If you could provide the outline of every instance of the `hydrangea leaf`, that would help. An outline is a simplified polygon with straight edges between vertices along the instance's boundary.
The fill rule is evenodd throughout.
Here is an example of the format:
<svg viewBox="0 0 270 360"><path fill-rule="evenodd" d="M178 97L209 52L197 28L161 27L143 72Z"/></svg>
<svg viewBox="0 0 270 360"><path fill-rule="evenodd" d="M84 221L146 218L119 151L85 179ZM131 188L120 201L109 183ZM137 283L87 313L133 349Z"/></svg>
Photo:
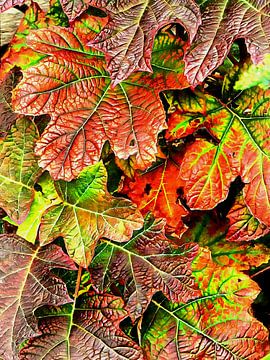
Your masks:
<svg viewBox="0 0 270 360"><path fill-rule="evenodd" d="M201 114L195 109L196 115L200 120L201 126L205 127L212 136L212 142L198 137L188 148L184 156L180 171L182 179L186 181L184 189L188 204L193 209L200 209L205 210L214 208L220 202L226 199L231 182L240 175L245 185L243 191L245 202L253 215L261 222L268 226L270 225L270 219L268 215L270 210L270 174L270 153L269 134L270 130L269 113L269 92L254 88L243 93L237 100L237 109L225 105L210 95L206 95L206 107Z"/></svg>
<svg viewBox="0 0 270 360"><path fill-rule="evenodd" d="M43 358L60 359L91 359L104 358L112 360L124 359L129 360L144 360L142 351L137 344L126 335L120 328L120 322L126 318L128 314L124 307L124 303L122 299L108 294L98 295L90 291L87 301L77 309L75 304L56 309L45 310L43 315L40 315L40 327L41 335L30 340L20 352L20 359L29 360L27 359L36 360Z"/></svg>
<svg viewBox="0 0 270 360"><path fill-rule="evenodd" d="M37 178L40 174L40 169L34 151L35 142L39 136L36 128L32 121L24 117L24 118L17 119L16 124L13 125L6 137L0 144L0 205L7 213L10 218L18 224L24 220L28 214L34 198L34 184Z"/></svg>
<svg viewBox="0 0 270 360"><path fill-rule="evenodd" d="M124 82L113 88L108 74L105 68L104 58L92 50L86 50L78 34L73 34L69 30L61 28L52 28L48 30L39 30L32 33L28 40L30 45L37 50L52 55L43 60L36 66L26 70L22 81L13 92L13 102L16 112L38 115L45 113L50 114L52 119L37 146L36 153L41 156L40 166L49 170L54 179L64 179L68 181L77 176L84 167L94 163L99 160L104 142L108 139L114 152L119 158L126 159L131 156L135 157L135 169L146 169L155 159L157 136L166 126L164 109L159 97L159 91L164 90L164 83L156 73L157 81L155 86L154 77L138 74L134 75L131 82ZM174 72L176 81L170 85L180 87L178 76L183 79L183 74ZM183 69L182 59L176 59L174 67ZM184 80L183 87L188 83Z"/></svg>
<svg viewBox="0 0 270 360"><path fill-rule="evenodd" d="M156 292L161 291L171 300L175 302L185 302L200 295L191 276L190 266L192 261L198 252L198 246L192 243L176 245L165 236L164 230L165 220L155 220L152 216L148 215L143 228L134 234L133 238L126 244L120 245L108 240L102 240L95 256L90 266L92 282L96 289L102 292L108 290L112 284L120 282L124 287L124 297L127 302L126 308L129 310L130 315L133 320L141 316L149 304L152 297Z"/></svg>
<svg viewBox="0 0 270 360"><path fill-rule="evenodd" d="M270 249L265 245L257 243L255 244L244 241L238 242L231 242L226 239L228 229L228 225L224 219L218 221L208 214L203 216L199 216L194 224L190 226L183 236L183 241L191 241L199 244L200 246L209 248L211 252L211 256L214 262L221 266L227 266L234 267L240 271L247 271L260 266L269 262L270 258Z"/></svg>
<svg viewBox="0 0 270 360"><path fill-rule="evenodd" d="M113 81L113 86L128 78L131 73L135 71L152 71L151 62L151 54L154 42L154 38L158 30L165 25L169 23L179 23L185 27L190 36L190 40L192 40L200 23L200 14L199 9L195 2L191 0L179 1L181 0L162 0L158 1L150 0L145 1L137 0L131 2L121 1L90 0L88 4L101 8L108 14L109 18L108 24L96 38L95 41L91 41L91 45L105 53L109 72Z"/></svg>
<svg viewBox="0 0 270 360"><path fill-rule="evenodd" d="M26 38L30 31L35 29L42 28L47 28L49 24L53 25L53 21L48 18L43 10L39 6L36 2L32 2L28 9L26 11L14 36L9 45L7 50L4 54L1 59L0 70L0 79L3 79L8 71L9 71L15 66L25 69L37 63L40 59L44 58L44 55L35 51L29 47L26 43Z"/></svg>
<svg viewBox="0 0 270 360"><path fill-rule="evenodd" d="M252 215L243 198L243 194L240 194L236 199L234 204L227 216L230 222L230 225L226 237L230 241L246 241L255 240L258 238L270 233L270 226L267 226L260 222Z"/></svg>
<svg viewBox="0 0 270 360"><path fill-rule="evenodd" d="M151 327L148 327L143 340L143 344L147 353L147 358L160 360L168 357L181 360L198 359L220 360L225 359L251 359L256 360L266 354L268 343L268 333L265 327L251 315L250 305L259 292L258 285L247 276L230 267L219 267L212 262L208 251L204 250L194 263L193 268L194 274L203 295L189 303L176 306L166 302L153 302L150 315Z"/></svg>
<svg viewBox="0 0 270 360"><path fill-rule="evenodd" d="M16 235L0 235L0 267L1 271L0 280L0 338L1 342L0 357L5 360L15 359L17 345L26 338L39 334L36 317L35 319L34 312L37 308L46 305L61 305L71 301L67 291L65 283L59 278L49 271L54 268L61 268L71 270L77 269L74 264L61 248L55 245L51 245L41 248L33 245Z"/></svg>
<svg viewBox="0 0 270 360"><path fill-rule="evenodd" d="M167 231L181 234L187 229L182 220L182 216L187 215L187 210L182 206L179 200L179 188L184 185L184 181L181 180L180 173L181 155L175 154L169 158L158 162L145 172L135 174L133 179L126 178L121 192L128 195L129 198L136 204L143 214L147 214L150 210L154 215L157 218L161 217L166 219L167 225Z"/></svg>
<svg viewBox="0 0 270 360"><path fill-rule="evenodd" d="M242 1L206 0L208 1L201 1L202 19L202 23L199 28L190 50L185 58L186 66L186 74L190 83L194 86L202 82L215 69L222 64L230 49L234 41L241 38L244 39L248 50L254 63L262 61L265 54L269 53L270 49L270 26L268 21L270 14L268 0L256 0L252 2Z"/></svg>
<svg viewBox="0 0 270 360"><path fill-rule="evenodd" d="M141 228L143 224L143 219L141 215L134 205L127 199L112 197L107 190L107 175L105 167L102 163L98 163L87 168L79 175L78 179L68 182L60 180L55 183L55 186L62 203L51 207L44 213L41 224L40 233L40 240L43 245L54 240L57 236L63 236L69 254L74 261L83 267L87 267L91 261L97 241L103 237L122 242L128 241L132 235L133 230Z"/></svg>

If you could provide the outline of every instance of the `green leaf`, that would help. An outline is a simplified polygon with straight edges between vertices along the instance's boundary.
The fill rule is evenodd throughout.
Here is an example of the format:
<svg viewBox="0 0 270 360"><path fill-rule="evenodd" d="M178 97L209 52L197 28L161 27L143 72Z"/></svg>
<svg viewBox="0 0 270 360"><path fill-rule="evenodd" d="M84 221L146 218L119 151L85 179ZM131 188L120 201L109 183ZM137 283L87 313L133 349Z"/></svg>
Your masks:
<svg viewBox="0 0 270 360"><path fill-rule="evenodd" d="M70 182L69 183L61 180L55 182L55 187L58 194L62 200L61 204L50 207L45 213L42 219L40 231L40 240L43 245L49 243L59 236L63 236L69 254L75 262L84 267L88 266L92 258L95 247L98 240L103 237L122 242L128 241L132 235L133 230L141 228L143 224L143 219L140 213L132 203L128 200L111 196L107 190L107 175L106 170L103 164L100 162L83 170L77 179Z"/></svg>

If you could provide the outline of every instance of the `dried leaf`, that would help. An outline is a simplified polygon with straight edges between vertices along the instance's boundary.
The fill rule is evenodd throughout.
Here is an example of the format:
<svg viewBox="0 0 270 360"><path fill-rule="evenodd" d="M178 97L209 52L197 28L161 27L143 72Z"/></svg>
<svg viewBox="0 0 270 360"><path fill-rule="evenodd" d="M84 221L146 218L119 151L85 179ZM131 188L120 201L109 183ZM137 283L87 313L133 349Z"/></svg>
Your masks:
<svg viewBox="0 0 270 360"><path fill-rule="evenodd" d="M201 1L202 17L202 23L198 31L191 48L185 59L186 65L186 74L190 83L194 86L200 83L215 69L222 64L232 45L235 40L240 38L244 39L248 50L254 63L257 63L263 60L263 56L270 52L270 30L269 19L270 13L268 0L255 0L252 2L236 0L237 1L211 0Z"/></svg>
<svg viewBox="0 0 270 360"><path fill-rule="evenodd" d="M136 343L126 336L119 326L120 322L128 316L127 312L123 309L124 305L122 299L109 294L97 295L91 292L87 301L77 309L74 305L46 313L41 317L40 326L41 336L31 339L21 351L19 358L25 360L37 360L42 358L59 359L98 359L118 360L122 359L131 360L143 360L143 356L142 351Z"/></svg>
<svg viewBox="0 0 270 360"><path fill-rule="evenodd" d="M0 338L1 344L0 353L0 357L5 360L15 359L17 345L22 341L27 338L38 334L37 322L34 313L36 309L44 305L62 305L71 301L67 291L65 283L59 278L49 271L54 268L61 268L71 270L77 269L73 263L60 247L53 245L42 248L35 246L15 235L0 235Z"/></svg>
<svg viewBox="0 0 270 360"><path fill-rule="evenodd" d="M191 274L190 267L192 261L197 254L198 248L194 243L176 245L165 236L164 229L165 222L162 220L156 220L151 216L147 216L143 229L135 233L132 239L127 244L119 245L109 240L102 240L101 245L97 248L97 253L90 266L91 270L93 284L97 290L102 292L108 290L113 283L119 283L124 286L124 297L127 302L126 308L129 310L130 315L133 320L141 316L149 304L152 297L156 292L161 291L171 300L175 302L185 302L200 295L194 284Z"/></svg>
<svg viewBox="0 0 270 360"><path fill-rule="evenodd" d="M141 215L134 205L127 199L112 197L107 190L107 175L105 167L101 162L87 168L80 174L78 178L69 183L61 180L55 183L56 190L63 202L48 209L43 216L40 229L40 240L42 244L46 244L52 241L59 236L63 236L66 244L67 250L72 259L81 266L86 268L91 261L97 241L103 237L122 242L128 241L132 235L133 230L141 228L143 224L143 219Z"/></svg>

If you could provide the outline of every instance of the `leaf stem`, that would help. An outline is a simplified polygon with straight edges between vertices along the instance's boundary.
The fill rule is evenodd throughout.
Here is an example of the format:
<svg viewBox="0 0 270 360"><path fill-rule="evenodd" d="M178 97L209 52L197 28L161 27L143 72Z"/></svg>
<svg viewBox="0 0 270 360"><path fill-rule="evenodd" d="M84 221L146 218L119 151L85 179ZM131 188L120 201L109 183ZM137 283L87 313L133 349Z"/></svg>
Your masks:
<svg viewBox="0 0 270 360"><path fill-rule="evenodd" d="M75 290L74 297L75 302L76 300L76 299L78 296L78 291L79 293L81 279L82 271L83 268L80 265L79 267L77 277Z"/></svg>
<svg viewBox="0 0 270 360"><path fill-rule="evenodd" d="M255 273L250 276L250 278L252 278L256 277L266 271L270 270L270 265L266 267Z"/></svg>

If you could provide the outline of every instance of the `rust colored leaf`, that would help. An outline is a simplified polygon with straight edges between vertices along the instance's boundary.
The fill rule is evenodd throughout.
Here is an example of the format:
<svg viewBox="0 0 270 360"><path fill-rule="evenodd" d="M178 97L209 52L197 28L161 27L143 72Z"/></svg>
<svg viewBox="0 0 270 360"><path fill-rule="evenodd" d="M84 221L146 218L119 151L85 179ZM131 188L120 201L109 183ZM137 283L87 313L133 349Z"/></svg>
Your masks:
<svg viewBox="0 0 270 360"><path fill-rule="evenodd" d="M27 338L38 334L37 320L34 315L34 311L38 308L44 305L61 305L71 301L67 291L65 283L59 278L49 271L54 268L61 268L71 270L77 269L74 264L61 248L55 245L42 248L35 246L15 235L0 235L0 339L1 343L0 352L0 357L5 360L16 359L17 346L20 342Z"/></svg>
<svg viewBox="0 0 270 360"><path fill-rule="evenodd" d="M245 202L242 193L237 198L233 206L229 212L227 217L229 218L230 224L229 229L226 236L229 241L247 241L254 240L267 234L270 233L270 227L268 227L262 223L261 223L252 215L247 206Z"/></svg>
<svg viewBox="0 0 270 360"><path fill-rule="evenodd" d="M185 59L186 65L186 74L191 84L194 86L200 83L215 69L222 64L230 49L234 41L241 38L244 39L248 50L254 63L257 63L263 60L263 56L270 52L270 27L268 19L270 15L269 4L268 0L255 0L251 2L238 0L234 1L216 0L209 0L205 1L200 1L202 12L202 23L198 31L190 50Z"/></svg>
<svg viewBox="0 0 270 360"><path fill-rule="evenodd" d="M124 82L113 88L108 74L106 70L104 58L95 51L86 49L78 36L66 29L54 27L48 30L33 31L27 40L34 49L52 55L43 60L36 66L25 71L23 80L13 93L13 102L16 112L38 115L45 113L50 114L52 119L36 148L36 153L41 156L40 166L49 170L52 177L58 179L70 180L77 176L84 167L94 163L99 160L104 142L108 139L116 156L122 159L127 159L131 156L135 157L134 169L146 169L155 159L157 136L166 126L164 109L159 97L159 91L164 90L164 84L157 73L152 76L144 74L137 74L133 76L132 81ZM182 87L186 87L187 83L183 75L183 63L181 58L175 61L175 69L179 68L179 74L174 69L175 81L170 86L180 86L179 82L183 79ZM157 81L154 87L156 75Z"/></svg>
<svg viewBox="0 0 270 360"><path fill-rule="evenodd" d="M162 220L155 220L150 214L146 219L143 229L135 233L132 239L127 244L119 245L109 240L102 240L101 245L97 248L97 253L90 266L91 270L93 285L101 292L108 290L112 283L119 283L124 286L124 297L127 302L127 308L133 320L141 316L150 302L152 297L156 292L161 291L166 295L166 297L174 302L185 302L200 295L191 276L191 263L198 251L198 247L193 243L176 245L165 236L164 229L165 222Z"/></svg>
<svg viewBox="0 0 270 360"><path fill-rule="evenodd" d="M34 198L34 188L33 188L35 181L40 174L40 169L34 151L35 142L39 136L36 127L32 121L24 117L24 118L17 119L16 124L14 124L4 140L0 144L0 205L7 213L10 218L17 223L21 223L27 216Z"/></svg>
<svg viewBox="0 0 270 360"><path fill-rule="evenodd" d="M169 23L179 23L185 27L190 36L191 41L195 35L200 21L200 14L199 9L195 2L191 0L180 1L180 0L161 0L157 1L153 0L140 1L142 0L119 1L90 0L89 4L103 9L108 14L109 18L108 24L96 38L95 41L91 41L91 45L105 53L108 67L114 86L127 78L133 71L152 71L151 62L151 54L154 42L154 38L158 30L165 25Z"/></svg>
<svg viewBox="0 0 270 360"><path fill-rule="evenodd" d="M77 309L75 305L44 312L41 317L39 329L43 333L38 337L31 339L21 351L19 358L23 360L38 360L42 358L59 359L98 359L118 360L122 359L131 360L143 360L144 358L141 350L137 344L126 335L119 327L121 321L127 317L127 312L124 308L123 299L108 294L98 295L92 292L88 294L88 300Z"/></svg>
<svg viewBox="0 0 270 360"><path fill-rule="evenodd" d="M140 213L134 205L128 199L112 197L107 190L107 174L104 166L101 162L87 168L79 175L78 179L74 180L69 183L61 180L55 183L56 190L62 201L59 205L51 206L44 214L41 222L40 235L40 240L43 245L49 243L59 236L63 236L69 254L76 263L83 267L88 267L91 261L97 241L103 237L122 242L128 241L132 235L133 230L140 229L143 224L143 219Z"/></svg>
<svg viewBox="0 0 270 360"><path fill-rule="evenodd" d="M262 358L267 353L268 341L268 333L265 327L252 316L250 307L252 302L256 297L259 291L258 285L247 276L230 267L219 267L213 263L208 250L203 250L193 265L194 275L203 295L189 303L176 306L167 302L153 302L150 315L151 327L148 327L144 336L143 344L146 350L148 359L161 360L169 358L182 360L199 359L219 360L230 359L248 359L257 360Z"/></svg>
<svg viewBox="0 0 270 360"><path fill-rule="evenodd" d="M136 173L133 179L126 178L124 182L124 186L121 192L128 195L129 198L136 204L143 214L147 214L150 210L156 218L165 218L167 223L167 231L181 234L187 229L182 220L182 216L187 215L187 210L182 206L179 197L179 189L184 186L185 182L180 178L180 173L181 155L175 154L169 158L158 162L150 169L143 173Z"/></svg>

